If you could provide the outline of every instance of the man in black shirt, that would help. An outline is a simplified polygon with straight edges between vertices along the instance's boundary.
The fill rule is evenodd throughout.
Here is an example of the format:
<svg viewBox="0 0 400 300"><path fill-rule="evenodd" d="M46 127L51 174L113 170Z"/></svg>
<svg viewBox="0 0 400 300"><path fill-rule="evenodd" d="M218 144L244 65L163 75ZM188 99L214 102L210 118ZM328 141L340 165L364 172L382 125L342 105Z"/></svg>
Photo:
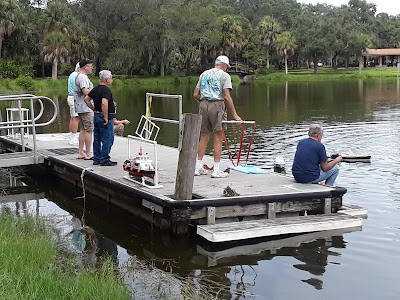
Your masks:
<svg viewBox="0 0 400 300"><path fill-rule="evenodd" d="M114 129L115 107L115 102L114 104L112 93L109 87L112 83L112 75L110 71L106 70L102 70L99 74L100 84L92 89L89 94L85 97L84 101L94 112L94 122L93 159L93 165L110 166L114 166L118 163L110 160L110 151L114 141ZM91 101L93 98L93 104Z"/></svg>

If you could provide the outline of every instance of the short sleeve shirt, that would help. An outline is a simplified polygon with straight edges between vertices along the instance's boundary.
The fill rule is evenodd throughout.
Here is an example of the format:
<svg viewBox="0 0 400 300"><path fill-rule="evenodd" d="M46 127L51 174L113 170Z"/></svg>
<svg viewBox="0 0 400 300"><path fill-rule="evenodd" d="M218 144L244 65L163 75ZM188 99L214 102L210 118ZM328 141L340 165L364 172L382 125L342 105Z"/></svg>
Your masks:
<svg viewBox="0 0 400 300"><path fill-rule="evenodd" d="M84 88L88 88L90 91L93 87L93 84L87 76L87 75L82 73L78 73L75 79L74 89L74 93L75 109L76 113L83 113L92 112L92 110L88 107L84 101L85 96L82 92L83 87Z"/></svg>
<svg viewBox="0 0 400 300"><path fill-rule="evenodd" d="M69 75L68 82L68 94L69 96L73 96L74 95L74 91L75 79L78 73L78 72L75 71L73 72Z"/></svg>
<svg viewBox="0 0 400 300"><path fill-rule="evenodd" d="M104 85L99 85L95 87L88 93L89 97L93 99L93 103L95 108L95 111L100 112L102 111L101 105L103 97L104 98L108 100L108 111L109 113L108 118L110 119L115 118L115 106L113 98L112 93L109 87Z"/></svg>
<svg viewBox="0 0 400 300"><path fill-rule="evenodd" d="M293 163L292 168L292 173L297 182L304 183L308 183L313 181L317 179L320 175L320 164L328 160L325 147L322 143L315 140L311 138L302 139L298 144Z"/></svg>
<svg viewBox="0 0 400 300"><path fill-rule="evenodd" d="M200 75L199 80L196 87L200 89L200 96L201 100L207 100L211 101L220 100L224 100L223 89L232 89L231 79L230 75L221 69L215 68L210 69L204 72Z"/></svg>

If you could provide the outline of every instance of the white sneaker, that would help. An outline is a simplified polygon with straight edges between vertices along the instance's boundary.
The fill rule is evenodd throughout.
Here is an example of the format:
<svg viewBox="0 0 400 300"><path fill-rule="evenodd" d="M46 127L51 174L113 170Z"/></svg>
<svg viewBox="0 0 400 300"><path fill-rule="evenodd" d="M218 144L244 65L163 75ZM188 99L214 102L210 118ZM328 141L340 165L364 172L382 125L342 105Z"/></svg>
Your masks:
<svg viewBox="0 0 400 300"><path fill-rule="evenodd" d="M224 178L228 177L229 174L221 170L214 172L212 172L211 177L212 178Z"/></svg>
<svg viewBox="0 0 400 300"><path fill-rule="evenodd" d="M74 145L75 146L79 145L79 141L78 138L74 138L76 139L69 140L69 145Z"/></svg>
<svg viewBox="0 0 400 300"><path fill-rule="evenodd" d="M194 176L208 175L208 171L206 169L202 168L203 169L196 169L194 173Z"/></svg>

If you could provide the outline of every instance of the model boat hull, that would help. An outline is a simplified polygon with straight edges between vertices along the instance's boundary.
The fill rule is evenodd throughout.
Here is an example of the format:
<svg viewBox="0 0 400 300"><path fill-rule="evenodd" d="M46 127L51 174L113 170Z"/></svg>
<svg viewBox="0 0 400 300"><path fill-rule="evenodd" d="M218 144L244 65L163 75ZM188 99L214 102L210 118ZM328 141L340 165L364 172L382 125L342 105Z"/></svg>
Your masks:
<svg viewBox="0 0 400 300"><path fill-rule="evenodd" d="M130 162L130 160L126 160L123 165L123 169L129 173L129 175L136 177L145 177L154 178L155 174L155 170L149 170L143 169Z"/></svg>

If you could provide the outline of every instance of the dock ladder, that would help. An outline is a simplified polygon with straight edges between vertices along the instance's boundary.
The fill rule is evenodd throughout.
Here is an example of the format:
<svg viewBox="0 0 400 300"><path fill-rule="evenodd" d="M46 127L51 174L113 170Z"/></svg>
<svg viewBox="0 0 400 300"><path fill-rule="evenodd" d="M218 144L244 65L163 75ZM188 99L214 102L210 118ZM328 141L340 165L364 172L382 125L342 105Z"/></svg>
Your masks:
<svg viewBox="0 0 400 300"><path fill-rule="evenodd" d="M6 109L7 113L7 121L0 120L0 130L7 130L8 134L8 139L16 138L20 138L21 148L21 152L11 152L0 154L0 168L28 165L43 163L44 159L43 156L37 154L36 137L36 128L45 126L53 123L57 116L58 112L57 106L53 100L44 96L38 96L31 94L19 94L15 95L0 95L0 106L5 102L16 104L16 107ZM39 119L43 116L44 110L44 101L49 102L53 108L53 114L50 120L42 123L38 123ZM26 149L25 143L26 133L30 132L32 133L33 149ZM35 116L35 106L37 107L38 104L40 108L38 114ZM29 108L24 107L28 104L29 102Z"/></svg>

